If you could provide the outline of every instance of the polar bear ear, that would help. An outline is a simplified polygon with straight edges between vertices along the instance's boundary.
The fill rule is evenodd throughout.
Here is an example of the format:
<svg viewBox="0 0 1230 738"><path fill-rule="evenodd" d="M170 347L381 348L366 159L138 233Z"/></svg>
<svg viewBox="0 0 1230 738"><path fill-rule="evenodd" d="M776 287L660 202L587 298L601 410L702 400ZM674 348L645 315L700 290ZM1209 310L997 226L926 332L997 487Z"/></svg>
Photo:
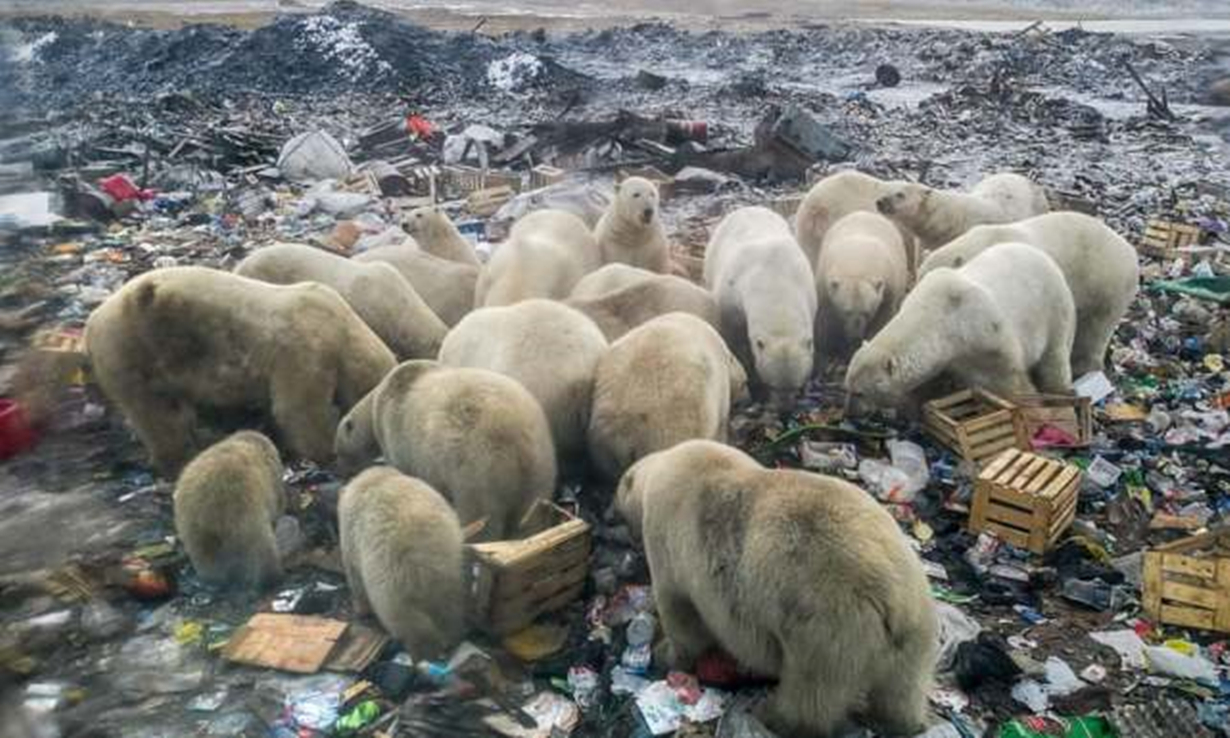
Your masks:
<svg viewBox="0 0 1230 738"><path fill-rule="evenodd" d="M965 262L965 258L961 256L957 256L953 258L952 265L953 268L958 268L962 266Z"/></svg>
<svg viewBox="0 0 1230 738"><path fill-rule="evenodd" d="M892 377L895 375L897 368L897 363L895 358L890 356L885 359L884 366L885 372L887 376Z"/></svg>

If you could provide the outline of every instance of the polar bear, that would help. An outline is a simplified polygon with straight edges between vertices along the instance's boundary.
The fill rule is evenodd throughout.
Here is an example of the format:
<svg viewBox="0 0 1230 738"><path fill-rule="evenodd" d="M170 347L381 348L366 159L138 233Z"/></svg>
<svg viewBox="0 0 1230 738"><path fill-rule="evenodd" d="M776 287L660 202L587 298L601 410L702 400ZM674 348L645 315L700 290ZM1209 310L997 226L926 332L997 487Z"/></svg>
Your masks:
<svg viewBox="0 0 1230 738"><path fill-rule="evenodd" d="M451 501L463 525L486 519L479 539L497 541L516 531L522 518L537 500L552 498L556 482L556 460L547 419L540 405L521 384L505 376L482 369L446 367L436 362L415 360L401 364L353 408L338 426L335 446L341 470L352 470L381 455L388 464L427 483Z"/></svg>
<svg viewBox="0 0 1230 738"><path fill-rule="evenodd" d="M399 272L443 322L447 326L452 326L473 309L475 289L480 269L475 265L444 259L419 249L411 239L402 244L377 247L352 256L352 261L364 263L381 262L388 264Z"/></svg>
<svg viewBox="0 0 1230 738"><path fill-rule="evenodd" d="M427 206L414 209L404 216L401 223L402 229L410 235L424 252L455 262L477 266L481 264L474 246L460 232L439 206Z"/></svg>
<svg viewBox="0 0 1230 738"><path fill-rule="evenodd" d="M586 224L576 216L563 211L546 209L529 213L514 224L506 241L498 247L477 281L475 300L476 307L508 305L529 298L565 299L582 277L601 266L600 252L596 241Z"/></svg>
<svg viewBox="0 0 1230 738"><path fill-rule="evenodd" d="M634 329L614 343L599 364L594 385L594 396L588 431L590 458L606 478L617 479L632 463L644 456L696 437L725 441L731 405L747 396L747 378L743 368L714 328L694 315L677 312L659 316Z"/></svg>
<svg viewBox="0 0 1230 738"><path fill-rule="evenodd" d="M271 585L280 577L281 567L274 528L285 507L282 461L276 447L266 436L254 431L240 431L206 449L185 466L177 481L173 496L174 521L175 529L199 577L210 584L259 591Z"/></svg>
<svg viewBox="0 0 1230 738"><path fill-rule="evenodd" d="M717 303L711 293L688 280L672 275L651 274L649 279L635 281L627 286L592 297L576 297L577 289L565 303L588 316L600 329L609 341L614 341L636 327L655 317L672 312L682 312L691 314L720 330Z"/></svg>
<svg viewBox="0 0 1230 738"><path fill-rule="evenodd" d="M250 412L270 414L283 447L294 456L329 463L338 417L369 392L396 363L393 354L333 289L314 283L277 286L202 267L176 267L151 271L134 278L93 312L86 325L85 343L100 388L128 419L158 469L170 477L199 449L197 419L200 412Z"/></svg>
<svg viewBox="0 0 1230 738"><path fill-rule="evenodd" d="M658 273L670 272L669 244L660 218L659 193L655 183L640 177L629 177L615 185L615 198L598 222L594 232L605 264L624 263Z"/></svg>
<svg viewBox="0 0 1230 738"><path fill-rule="evenodd" d="M825 177L812 186L801 202L795 216L795 233L811 265L817 264L825 236L830 228L839 220L852 213L862 211L877 212L877 200L909 182L901 180L882 180L855 170L845 170ZM910 268L914 267L913 258L914 237L909 231L899 224L895 224L900 232L903 243L910 249L907 253Z"/></svg>
<svg viewBox="0 0 1230 738"><path fill-rule="evenodd" d="M316 282L333 288L400 359L435 358L447 329L445 324L401 275L388 264L356 262L308 245L284 243L262 247L240 262L235 269L236 274L274 284L288 285L303 282Z"/></svg>
<svg viewBox="0 0 1230 738"><path fill-rule="evenodd" d="M1066 393L1071 391L1070 357L1075 331L1075 305L1060 270L1050 257L1028 244L1008 243L991 247L959 269L933 268L905 298L896 317L854 354L845 377L846 390L858 399L888 408L907 399L926 383L946 373L970 387L980 387L1005 397L1036 392Z"/></svg>
<svg viewBox="0 0 1230 738"><path fill-rule="evenodd" d="M421 480L408 477L389 467L373 467L359 474L344 487L338 500L338 526L342 563L356 616L374 613L381 625L416 659L433 659L447 656L463 635L465 620L463 533L457 515L438 492Z"/></svg>
<svg viewBox="0 0 1230 738"><path fill-rule="evenodd" d="M767 389L774 404L781 407L801 389L808 379L813 367L813 338L817 299L812 268L791 233L788 223L779 215L764 207L743 207L725 216L711 236L704 258L704 281L716 298L724 338L745 366L754 367L756 379Z"/></svg>
<svg viewBox="0 0 1230 738"><path fill-rule="evenodd" d="M583 459L595 371L608 346L607 340L595 324L581 312L553 300L531 299L508 306L480 308L466 316L446 337L438 361L447 366L487 369L517 380L533 395L546 413L557 453L564 463Z"/></svg>
<svg viewBox="0 0 1230 738"><path fill-rule="evenodd" d="M1114 332L1136 296L1139 284L1139 264L1137 252L1130 244L1098 219L1077 212L1054 212L1010 224L977 226L929 255L920 268L920 276L939 267L959 267L995 244L1012 241L1026 243L1041 250L1053 259L1063 273L1073 299L1077 318L1077 325L1072 354L1072 373L1076 376L1103 369L1105 355Z"/></svg>
<svg viewBox="0 0 1230 738"><path fill-rule="evenodd" d="M708 440L691 440L643 458L624 474L617 489L616 504L633 533L641 536L650 569L653 592L665 638L660 654L671 668L689 672L698 657L712 646L720 646L748 670L779 679L760 712L768 727L780 736L837 736L855 719L868 722L880 735L914 735L926 729L928 696L938 645L938 621L922 564L892 517L868 493L840 479L794 470L768 470L739 450Z"/></svg>
<svg viewBox="0 0 1230 738"><path fill-rule="evenodd" d="M570 294L570 298L595 298L620 289L651 280L662 275L643 268L617 262L607 264L583 277L575 286Z"/></svg>
<svg viewBox="0 0 1230 738"><path fill-rule="evenodd" d="M932 250L958 237L976 225L1015 222L1048 212L1049 207L1044 190L1025 177L1014 173L999 173L984 178L967 193L936 189L924 185L910 183L897 186L889 193L877 200L877 209L916 235L924 249Z"/></svg>
<svg viewBox="0 0 1230 738"><path fill-rule="evenodd" d="M846 359L866 339L878 332L896 312L908 289L909 280L906 249L896 225L877 213L858 211L842 217L826 233L815 270L815 277L819 309L817 319L818 353L824 359Z"/></svg>

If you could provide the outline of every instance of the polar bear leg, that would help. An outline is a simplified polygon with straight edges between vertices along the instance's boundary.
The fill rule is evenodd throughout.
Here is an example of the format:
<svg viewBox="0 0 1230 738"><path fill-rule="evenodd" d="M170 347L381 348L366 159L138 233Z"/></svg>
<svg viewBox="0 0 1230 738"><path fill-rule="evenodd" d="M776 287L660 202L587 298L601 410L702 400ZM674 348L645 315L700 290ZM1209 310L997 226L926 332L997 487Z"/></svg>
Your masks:
<svg viewBox="0 0 1230 738"><path fill-rule="evenodd" d="M195 436L196 412L190 404L178 399L152 394L144 394L138 397L125 398L125 412L138 437L149 452L152 465L164 473L172 474L178 471L197 451Z"/></svg>
<svg viewBox="0 0 1230 738"><path fill-rule="evenodd" d="M333 443L338 421L338 413L332 401L336 388L336 377L305 361L286 361L283 366L275 370L271 379L272 417L287 447L296 455L322 464L333 457Z"/></svg>
<svg viewBox="0 0 1230 738"><path fill-rule="evenodd" d="M778 735L827 737L840 735L849 726L849 718L859 698L860 679L855 674L841 673L835 666L849 661L790 647L782 643L783 666L777 687L772 690L768 700L758 711L764 723Z"/></svg>
<svg viewBox="0 0 1230 738"><path fill-rule="evenodd" d="M1072 365L1069 352L1064 350L1062 346L1050 346L1039 360L1038 364L1034 367L1033 378L1039 390L1044 393L1057 393L1062 394L1070 392L1072 388Z"/></svg>
<svg viewBox="0 0 1230 738"><path fill-rule="evenodd" d="M687 596L668 587L654 585L654 595L665 638L662 644L662 650L654 656L660 657L661 663L669 664L672 668L683 671L691 671L697 659L712 646L716 644L716 640L705 625L695 607Z"/></svg>

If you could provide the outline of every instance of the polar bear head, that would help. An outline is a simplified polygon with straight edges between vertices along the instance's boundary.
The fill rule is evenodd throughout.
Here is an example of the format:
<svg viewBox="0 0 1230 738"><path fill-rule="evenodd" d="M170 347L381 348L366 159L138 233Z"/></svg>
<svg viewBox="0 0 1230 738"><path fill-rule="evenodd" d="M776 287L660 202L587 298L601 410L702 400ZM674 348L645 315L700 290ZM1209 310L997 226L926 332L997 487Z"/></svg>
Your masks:
<svg viewBox="0 0 1230 738"><path fill-rule="evenodd" d="M402 218L402 229L416 239L430 241L436 238L452 229L452 223L438 206L428 206L413 209Z"/></svg>
<svg viewBox="0 0 1230 738"><path fill-rule="evenodd" d="M870 323L881 307L885 291L885 282L883 278L863 279L836 279L829 279L828 290L828 299L836 315L843 334L847 340L858 342L866 338Z"/></svg>
<svg viewBox="0 0 1230 738"><path fill-rule="evenodd" d="M355 405L345 416L338 425L335 435L334 448L338 470L344 474L354 473L381 454L375 431L374 420L374 396L377 390L373 390Z"/></svg>
<svg viewBox="0 0 1230 738"><path fill-rule="evenodd" d="M877 210L883 215L899 219L906 222L920 217L932 189L923 185L911 183L906 183L893 187L876 201Z"/></svg>
<svg viewBox="0 0 1230 738"><path fill-rule="evenodd" d="M754 321L749 317L749 339L757 377L768 388L771 404L776 407L785 407L804 386L812 372L814 356L813 347L813 329L810 321L774 320L770 315L768 320Z"/></svg>
<svg viewBox="0 0 1230 738"><path fill-rule="evenodd" d="M616 185L616 197L613 205L622 221L643 226L651 225L659 213L659 195L657 186L649 180L639 177L628 177Z"/></svg>

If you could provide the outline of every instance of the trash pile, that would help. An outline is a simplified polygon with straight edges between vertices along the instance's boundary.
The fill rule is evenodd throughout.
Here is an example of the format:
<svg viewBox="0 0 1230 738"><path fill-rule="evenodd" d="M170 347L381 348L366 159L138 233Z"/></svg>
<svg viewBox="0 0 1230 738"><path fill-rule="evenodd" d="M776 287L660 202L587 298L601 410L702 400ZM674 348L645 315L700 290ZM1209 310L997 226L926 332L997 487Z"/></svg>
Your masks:
<svg viewBox="0 0 1230 738"><path fill-rule="evenodd" d="M412 207L438 203L485 254L515 218L539 207L563 207L594 223L617 175L638 174L658 182L676 264L695 278L708 232L728 207L756 202L790 215L811 180L842 167L951 187L998 168L1025 171L1049 188L1055 207L1093 211L1141 249L1145 287L1117 335L1107 372L1080 378L1077 398L1013 400L1004 412L1017 456L977 461L940 428L965 426L951 404L909 417L846 418L839 377L820 377L787 417L746 406L733 421L732 442L769 464L809 469L857 481L894 513L925 559L944 627L930 738L1229 735L1230 552L1220 526L1230 502L1230 319L1230 187L1225 142L1206 131L1220 111L1200 105L1216 54L1203 38L1160 40L1031 27L1011 34L850 26L752 34L686 33L658 23L571 36L442 34L346 1L250 32L206 25L158 32L74 19L17 19L1 32L10 47L0 99L16 101L0 122L0 510L0 710L45 735L704 736L770 738L755 713L767 682L713 651L690 674L664 671L652 648L660 628L643 558L608 511L610 487L574 479L557 494L555 516L532 534L575 544L541 554L580 556L579 586L541 612L509 609L492 595L487 624L446 660L420 660L352 614L337 552L336 507L341 478L302 464L286 474L292 502L277 531L287 578L263 598L230 599L201 585L174 539L169 491L91 382L80 331L87 314L133 275L179 263L229 267L270 241L308 242L345 256L406 239L400 220ZM518 550L487 550L479 569L494 579L514 570ZM1022 503L1014 469L1064 505Z"/></svg>

